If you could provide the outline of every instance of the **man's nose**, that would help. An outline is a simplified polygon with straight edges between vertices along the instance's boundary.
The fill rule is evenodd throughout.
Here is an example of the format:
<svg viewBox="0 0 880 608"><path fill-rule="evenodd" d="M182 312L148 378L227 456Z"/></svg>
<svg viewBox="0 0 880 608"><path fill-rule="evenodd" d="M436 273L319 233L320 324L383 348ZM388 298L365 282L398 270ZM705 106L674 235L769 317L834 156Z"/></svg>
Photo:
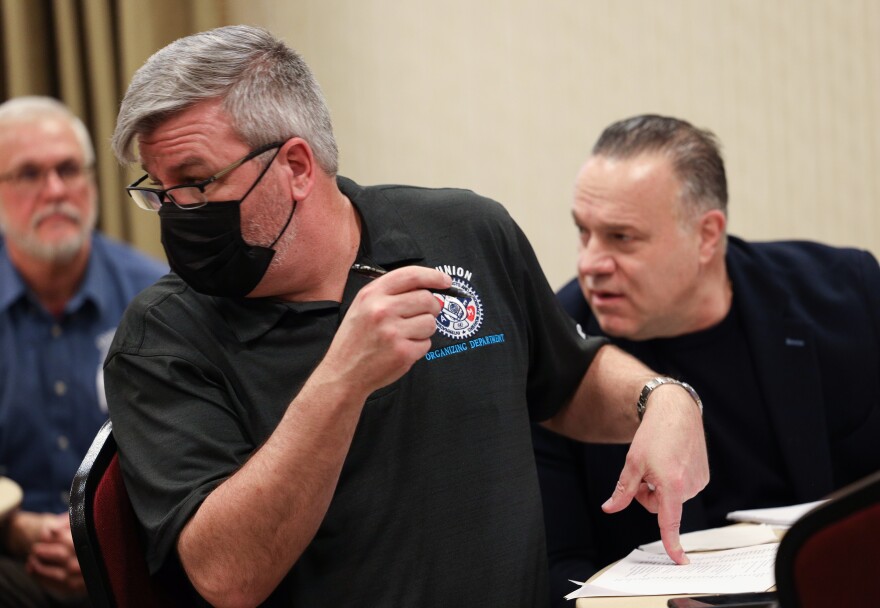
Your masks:
<svg viewBox="0 0 880 608"><path fill-rule="evenodd" d="M582 276L592 276L610 274L614 271L615 266L614 259L606 249L599 243L597 239L592 238L588 244L580 246L578 257L578 273Z"/></svg>
<svg viewBox="0 0 880 608"><path fill-rule="evenodd" d="M56 167L52 167L51 169L47 169L43 179L43 192L65 192L67 189L67 182L62 179Z"/></svg>
<svg viewBox="0 0 880 608"><path fill-rule="evenodd" d="M42 192L44 196L54 196L66 194L68 186L67 182L61 177L57 169L53 167L46 170L44 174L42 186Z"/></svg>

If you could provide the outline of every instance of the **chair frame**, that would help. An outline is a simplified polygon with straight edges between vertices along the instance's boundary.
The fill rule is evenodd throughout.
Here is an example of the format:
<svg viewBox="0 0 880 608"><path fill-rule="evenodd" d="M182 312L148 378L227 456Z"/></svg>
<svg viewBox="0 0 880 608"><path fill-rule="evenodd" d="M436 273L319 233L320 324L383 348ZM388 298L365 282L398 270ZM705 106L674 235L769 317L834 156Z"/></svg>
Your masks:
<svg viewBox="0 0 880 608"><path fill-rule="evenodd" d="M777 594L781 605L787 608L801 606L796 577L796 561L805 544L818 532L880 504L880 470L831 494L827 501L811 510L794 523L781 540L776 558L775 567Z"/></svg>
<svg viewBox="0 0 880 608"><path fill-rule="evenodd" d="M117 445L112 433L112 423L108 420L101 427L92 443L73 480L70 497L70 510L71 530L76 553L92 605L96 608L116 608L116 602L108 590L112 588L110 579L103 561L100 557L100 548L93 518L93 507L98 483L110 464L117 451Z"/></svg>

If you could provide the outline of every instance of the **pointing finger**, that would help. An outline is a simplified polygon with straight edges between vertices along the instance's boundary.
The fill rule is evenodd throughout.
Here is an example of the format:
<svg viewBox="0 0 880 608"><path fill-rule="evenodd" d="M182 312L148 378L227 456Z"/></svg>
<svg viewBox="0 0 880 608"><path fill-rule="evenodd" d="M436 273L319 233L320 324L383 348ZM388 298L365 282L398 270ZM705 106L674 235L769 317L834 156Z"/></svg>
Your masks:
<svg viewBox="0 0 880 608"><path fill-rule="evenodd" d="M690 563L689 559L682 548L680 540L680 528L682 512L682 503L674 497L668 497L661 494L658 521L662 543L667 553L674 562L681 565Z"/></svg>

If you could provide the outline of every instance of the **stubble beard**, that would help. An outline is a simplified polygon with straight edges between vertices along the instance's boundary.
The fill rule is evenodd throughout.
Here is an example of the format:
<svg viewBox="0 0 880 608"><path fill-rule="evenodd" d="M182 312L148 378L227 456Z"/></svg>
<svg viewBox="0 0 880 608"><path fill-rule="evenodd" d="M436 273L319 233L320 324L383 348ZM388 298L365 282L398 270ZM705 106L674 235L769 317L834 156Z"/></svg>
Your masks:
<svg viewBox="0 0 880 608"><path fill-rule="evenodd" d="M86 213L85 218L79 208L65 201L52 206L43 208L31 217L26 232L9 231L9 223L4 214L0 211L0 227L6 239L13 243L27 255L35 259L46 262L63 264L72 260L88 241L96 224L97 214L97 206L93 204ZM39 235L39 225L47 216L58 213L64 216L76 224L79 228L76 232L60 240L53 242L45 242Z"/></svg>

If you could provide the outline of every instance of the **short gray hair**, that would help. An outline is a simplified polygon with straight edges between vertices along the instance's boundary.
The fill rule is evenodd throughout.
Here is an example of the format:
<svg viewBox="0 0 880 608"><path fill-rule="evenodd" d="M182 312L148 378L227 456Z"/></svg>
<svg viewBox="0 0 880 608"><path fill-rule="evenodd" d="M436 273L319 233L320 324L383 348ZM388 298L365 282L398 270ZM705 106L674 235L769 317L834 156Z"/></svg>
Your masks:
<svg viewBox="0 0 880 608"><path fill-rule="evenodd" d="M218 28L179 39L153 54L134 75L121 105L112 142L113 151L121 162L135 161L133 145L136 136L149 133L172 115L201 101L220 98L222 109L230 116L233 130L249 145L254 147L293 137L301 137L309 143L321 168L330 175L335 175L338 168L338 153L329 112L324 96L309 67L295 51L264 29L238 25Z"/></svg>
<svg viewBox="0 0 880 608"><path fill-rule="evenodd" d="M681 197L691 211L697 212L718 209L727 214L728 193L726 175L719 142L714 134L707 130L699 129L682 119L649 114L624 119L612 124L605 129L593 147L592 155L612 158L629 159L644 153L658 152L668 155L683 186Z"/></svg>
<svg viewBox="0 0 880 608"><path fill-rule="evenodd" d="M85 164L91 166L95 161L94 147L88 130L84 124L66 105L54 98L43 96L20 96L0 104L0 131L5 125L48 117L54 117L66 121L71 127L80 145Z"/></svg>

